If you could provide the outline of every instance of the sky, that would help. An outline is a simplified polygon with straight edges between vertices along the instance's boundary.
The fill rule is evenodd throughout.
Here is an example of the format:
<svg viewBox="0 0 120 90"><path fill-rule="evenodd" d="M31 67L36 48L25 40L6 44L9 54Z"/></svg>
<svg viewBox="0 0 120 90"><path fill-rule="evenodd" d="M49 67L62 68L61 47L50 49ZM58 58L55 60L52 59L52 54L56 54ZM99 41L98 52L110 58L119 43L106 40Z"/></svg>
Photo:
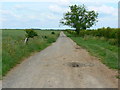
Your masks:
<svg viewBox="0 0 120 90"><path fill-rule="evenodd" d="M118 1L120 0L1 0L0 3L0 28L18 28L16 29L25 28L35 28L48 29L52 28L56 29L71 28L68 26L64 26L59 23L65 12L69 11L69 6L75 4L80 5L84 4L86 6L87 10L94 10L99 13L98 17L98 21L92 28L96 29L97 28L106 27L117 28L118 26Z"/></svg>

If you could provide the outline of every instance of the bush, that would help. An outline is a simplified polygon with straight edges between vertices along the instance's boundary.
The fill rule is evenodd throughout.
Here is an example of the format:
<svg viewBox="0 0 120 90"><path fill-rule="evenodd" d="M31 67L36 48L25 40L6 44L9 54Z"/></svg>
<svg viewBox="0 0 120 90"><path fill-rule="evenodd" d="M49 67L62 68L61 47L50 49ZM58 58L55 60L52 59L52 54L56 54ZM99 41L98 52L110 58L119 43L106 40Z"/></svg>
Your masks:
<svg viewBox="0 0 120 90"><path fill-rule="evenodd" d="M100 28L96 30L81 30L79 36L84 37L89 36L93 36L98 37L102 40L107 40L110 44L114 45L118 45L119 43L118 42L119 40L118 39L120 31L120 30L118 27L117 29L106 27L108 28Z"/></svg>
<svg viewBox="0 0 120 90"><path fill-rule="evenodd" d="M51 34L55 34L55 32L51 32Z"/></svg>
<svg viewBox="0 0 120 90"><path fill-rule="evenodd" d="M47 39L47 36L44 36L45 39Z"/></svg>
<svg viewBox="0 0 120 90"><path fill-rule="evenodd" d="M114 45L116 45L120 46L120 39L119 41L120 33L120 28L109 28L111 27L103 28L105 27L101 28L94 30L96 29L90 30L81 30L79 34L79 36L83 37L85 41L86 39L87 41L88 35L90 37L91 36L99 38L97 39L108 41L110 44ZM75 31L71 30L67 30L68 33L72 34L72 36L76 36L76 35Z"/></svg>
<svg viewBox="0 0 120 90"><path fill-rule="evenodd" d="M30 29L27 29L25 30L26 34L25 36L28 38L33 38L34 36L38 36L36 32L34 30Z"/></svg>
<svg viewBox="0 0 120 90"><path fill-rule="evenodd" d="M117 39L109 39L108 42L113 45L118 45L118 43Z"/></svg>
<svg viewBox="0 0 120 90"><path fill-rule="evenodd" d="M104 37L100 37L100 40L105 41L106 41L106 38Z"/></svg>

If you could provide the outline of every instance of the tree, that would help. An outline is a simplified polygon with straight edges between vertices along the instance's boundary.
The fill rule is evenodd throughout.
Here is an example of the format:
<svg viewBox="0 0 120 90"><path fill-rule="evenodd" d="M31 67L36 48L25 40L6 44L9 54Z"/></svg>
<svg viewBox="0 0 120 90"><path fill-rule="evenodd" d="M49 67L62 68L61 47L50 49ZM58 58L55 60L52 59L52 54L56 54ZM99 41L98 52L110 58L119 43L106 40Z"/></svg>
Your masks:
<svg viewBox="0 0 120 90"><path fill-rule="evenodd" d="M77 5L79 6L75 5L71 5L73 6L68 6L70 7L70 11L67 12L67 14L66 12L64 16L60 21L61 24L71 26L71 27L76 29L77 34L79 34L80 30L89 28L94 25L97 21L98 13L97 13L94 11L88 11L85 6L86 5Z"/></svg>
<svg viewBox="0 0 120 90"><path fill-rule="evenodd" d="M34 30L30 29L26 29L25 32L26 32L25 36L26 36L24 43L28 43L26 42L30 39L28 38L34 38L35 36L39 36L37 34Z"/></svg>

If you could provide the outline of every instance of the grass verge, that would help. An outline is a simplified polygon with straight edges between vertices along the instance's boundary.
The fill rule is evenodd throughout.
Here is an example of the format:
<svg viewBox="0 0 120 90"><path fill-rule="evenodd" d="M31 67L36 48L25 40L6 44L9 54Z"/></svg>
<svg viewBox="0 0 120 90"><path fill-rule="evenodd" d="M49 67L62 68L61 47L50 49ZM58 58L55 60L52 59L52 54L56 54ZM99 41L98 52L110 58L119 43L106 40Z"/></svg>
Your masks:
<svg viewBox="0 0 120 90"><path fill-rule="evenodd" d="M85 48L93 55L99 58L101 59L99 60L101 60L103 64L107 65L109 68L116 69L120 69L118 66L118 47L114 45L108 44L110 43L103 40L98 39L100 38L96 38L91 36L86 38L87 37L83 38L79 36L77 36L77 37L67 32L64 33L79 45L83 47L84 48Z"/></svg>
<svg viewBox="0 0 120 90"><path fill-rule="evenodd" d="M40 51L47 47L48 46L52 43L55 42L59 35L59 31L55 31L54 30L55 34L52 34L53 31L46 31L36 30L36 31L38 34L38 36L33 39L31 39L29 40L27 45L24 44L25 35L25 31L23 30L3 30L2 33L2 47L3 45L2 50L2 76L6 75L7 72L17 64L19 64L21 60L25 58L30 56L31 54L31 53Z"/></svg>

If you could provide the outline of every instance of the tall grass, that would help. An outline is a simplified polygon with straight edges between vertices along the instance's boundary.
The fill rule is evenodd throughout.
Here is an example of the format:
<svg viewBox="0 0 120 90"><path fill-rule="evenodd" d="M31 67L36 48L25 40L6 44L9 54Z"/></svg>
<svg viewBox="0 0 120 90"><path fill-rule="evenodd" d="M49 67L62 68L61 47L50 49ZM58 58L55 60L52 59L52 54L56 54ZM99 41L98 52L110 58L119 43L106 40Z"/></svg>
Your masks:
<svg viewBox="0 0 120 90"><path fill-rule="evenodd" d="M103 38L98 37L94 37L91 35L92 36L88 35L84 35L84 37L81 37L79 34L76 38L75 35L74 31L73 33L72 33L66 32L64 33L76 42L76 43L84 48L85 48L93 55L99 58L100 58L101 61L110 68L115 69L120 69L118 66L118 46L114 45L111 45L108 41L107 43L104 36L104 38L102 37ZM83 32L88 32L86 31L85 31ZM91 30L90 32L92 32Z"/></svg>
<svg viewBox="0 0 120 90"><path fill-rule="evenodd" d="M45 48L51 44L51 43L56 41L56 40L59 35L59 31L55 31L54 30L55 34L51 34L52 31L42 31L36 30L36 31L38 34L38 36L32 39L32 38L27 42L29 43L25 45L24 42L25 37L25 33L24 30L3 30L2 37L3 37L2 40L2 47L3 45L2 50L3 48L2 55L2 59L3 57L2 62L2 74L3 76L12 68L17 64L19 64L21 60L29 56L31 56L29 55L33 52L36 52L41 50Z"/></svg>
<svg viewBox="0 0 120 90"><path fill-rule="evenodd" d="M82 37L86 36L87 35L93 36L96 37L103 37L104 39L105 40L109 42L110 44L115 45L120 45L119 39L120 35L120 29L118 28L114 29L116 28L100 28L96 30L81 30L79 35Z"/></svg>

